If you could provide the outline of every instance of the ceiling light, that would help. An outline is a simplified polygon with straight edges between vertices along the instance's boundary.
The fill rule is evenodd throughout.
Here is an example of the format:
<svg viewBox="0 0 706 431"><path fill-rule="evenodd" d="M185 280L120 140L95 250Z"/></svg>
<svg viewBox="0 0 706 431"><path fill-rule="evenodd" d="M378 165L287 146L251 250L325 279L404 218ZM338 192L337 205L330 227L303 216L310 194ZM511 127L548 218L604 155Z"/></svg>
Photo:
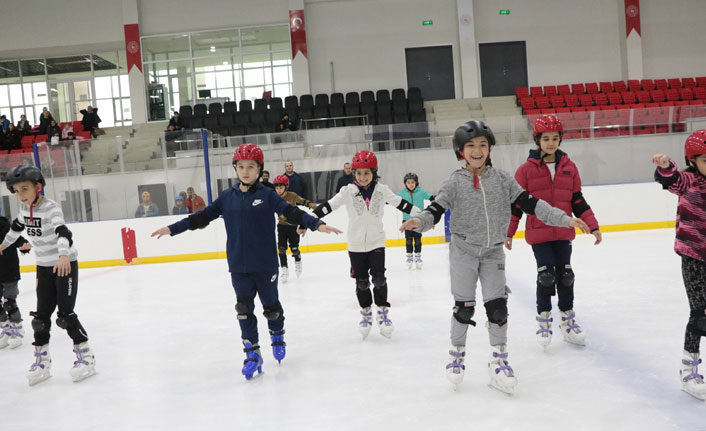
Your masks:
<svg viewBox="0 0 706 431"><path fill-rule="evenodd" d="M214 46L210 46L210 52L214 52L216 51L216 47Z"/></svg>

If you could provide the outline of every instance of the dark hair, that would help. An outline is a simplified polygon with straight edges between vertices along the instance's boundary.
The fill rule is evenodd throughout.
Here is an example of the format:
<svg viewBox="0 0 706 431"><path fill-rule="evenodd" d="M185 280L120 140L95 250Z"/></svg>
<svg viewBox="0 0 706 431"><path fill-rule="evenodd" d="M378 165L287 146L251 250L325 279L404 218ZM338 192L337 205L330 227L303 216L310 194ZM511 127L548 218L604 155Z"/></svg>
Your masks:
<svg viewBox="0 0 706 431"><path fill-rule="evenodd" d="M685 157L686 166L687 166L684 172L695 173L700 173L696 167L696 166L691 164L690 162L693 161L693 157L692 159L687 159L689 158Z"/></svg>
<svg viewBox="0 0 706 431"><path fill-rule="evenodd" d="M270 172L268 170L264 170L263 169L262 174L266 174L265 173L269 175L270 175Z"/></svg>
<svg viewBox="0 0 706 431"><path fill-rule="evenodd" d="M534 136L534 141L537 146L541 148L540 141L544 133L550 133L548 132L542 132ZM559 132L558 131L560 140L559 145L560 145L563 139L563 132Z"/></svg>

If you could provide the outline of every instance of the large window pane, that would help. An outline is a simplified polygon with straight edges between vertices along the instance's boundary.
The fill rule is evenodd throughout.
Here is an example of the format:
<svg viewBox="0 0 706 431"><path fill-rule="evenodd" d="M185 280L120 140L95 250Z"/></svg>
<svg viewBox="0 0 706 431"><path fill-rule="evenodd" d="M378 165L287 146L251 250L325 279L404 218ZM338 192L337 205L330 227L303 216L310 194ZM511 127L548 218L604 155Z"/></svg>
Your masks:
<svg viewBox="0 0 706 431"><path fill-rule="evenodd" d="M289 67L275 67L274 69L273 67L274 83L277 84L286 83L290 82L289 75Z"/></svg>
<svg viewBox="0 0 706 431"><path fill-rule="evenodd" d="M115 127L115 119L114 108L112 99L105 99L96 101L96 106L98 109L99 115L102 120L100 124L101 127Z"/></svg>
<svg viewBox="0 0 706 431"><path fill-rule="evenodd" d="M245 86L261 85L265 83L265 78L264 73L265 69L261 68L256 69L248 69L244 70L244 82Z"/></svg>
<svg viewBox="0 0 706 431"><path fill-rule="evenodd" d="M9 86L10 102L12 106L18 106L23 105L22 88L22 84L14 84Z"/></svg>
<svg viewBox="0 0 706 431"><path fill-rule="evenodd" d="M171 62L157 63L145 65L147 87L153 86L150 90L152 93L162 91L159 87L154 87L161 85L167 100L165 100L166 107L164 115L166 118L166 111L178 110L178 103L182 104L191 103L189 100L192 94L191 81L191 61L181 61L179 62ZM176 101L174 95L178 93L180 100ZM149 120L154 121L151 114ZM151 98L147 100L157 100ZM150 108L150 112L154 111Z"/></svg>
<svg viewBox="0 0 706 431"><path fill-rule="evenodd" d="M33 90L33 98L35 104L48 104L48 93L47 86L46 82L36 82L32 84Z"/></svg>
<svg viewBox="0 0 706 431"><path fill-rule="evenodd" d="M243 56L243 67L246 68L256 67L271 66L271 58L269 53L260 54L248 55Z"/></svg>
<svg viewBox="0 0 706 431"><path fill-rule="evenodd" d="M128 75L121 75L120 78L120 96L123 97L129 97L130 95L129 79Z"/></svg>
<svg viewBox="0 0 706 431"><path fill-rule="evenodd" d="M117 51L109 51L107 52L98 53L92 55L93 67L95 76L103 76L118 75L118 55Z"/></svg>
<svg viewBox="0 0 706 431"><path fill-rule="evenodd" d="M228 30L212 31L207 32L193 33L191 38L192 44L193 58L203 57L220 56L240 53L237 28Z"/></svg>
<svg viewBox="0 0 706 431"><path fill-rule="evenodd" d="M132 119L131 110L130 99L122 99L123 119L125 121L131 121Z"/></svg>
<svg viewBox="0 0 706 431"><path fill-rule="evenodd" d="M30 83L26 83L28 84L23 84L24 99L24 103L27 104L34 104L33 99L33 95L32 84Z"/></svg>
<svg viewBox="0 0 706 431"><path fill-rule="evenodd" d="M102 77L95 77L95 84L96 98L99 99L110 98L113 96L112 85L112 77L106 76Z"/></svg>
<svg viewBox="0 0 706 431"><path fill-rule="evenodd" d="M280 84L274 86L274 92L273 96L275 97L279 97L284 99L286 97L292 95L291 84Z"/></svg>
<svg viewBox="0 0 706 431"><path fill-rule="evenodd" d="M150 61L159 60L154 56L157 54L166 54L168 59L186 59L190 57L189 48L189 39L187 34L174 35L142 38L142 47L143 61Z"/></svg>
<svg viewBox="0 0 706 431"><path fill-rule="evenodd" d="M48 75L49 79L62 79L85 78L91 78L91 55L77 55L73 56L49 58L46 61Z"/></svg>
<svg viewBox="0 0 706 431"><path fill-rule="evenodd" d="M243 50L243 52L268 52L273 50L273 44L289 43L289 30L288 26L274 26L270 27L250 28L241 30L241 35Z"/></svg>
<svg viewBox="0 0 706 431"><path fill-rule="evenodd" d="M32 59L28 60L20 60L22 76L24 82L45 80L45 63L40 59Z"/></svg>
<svg viewBox="0 0 706 431"><path fill-rule="evenodd" d="M264 91L265 91L265 87L261 86L262 87L255 87L245 88L245 99L248 100L254 101L256 99L261 98Z"/></svg>
<svg viewBox="0 0 706 431"><path fill-rule="evenodd" d="M19 63L16 59L11 61L0 61L0 80L4 80L10 78L19 78Z"/></svg>
<svg viewBox="0 0 706 431"><path fill-rule="evenodd" d="M9 92L9 87L6 85L0 85L0 107L3 106L8 106L10 105Z"/></svg>

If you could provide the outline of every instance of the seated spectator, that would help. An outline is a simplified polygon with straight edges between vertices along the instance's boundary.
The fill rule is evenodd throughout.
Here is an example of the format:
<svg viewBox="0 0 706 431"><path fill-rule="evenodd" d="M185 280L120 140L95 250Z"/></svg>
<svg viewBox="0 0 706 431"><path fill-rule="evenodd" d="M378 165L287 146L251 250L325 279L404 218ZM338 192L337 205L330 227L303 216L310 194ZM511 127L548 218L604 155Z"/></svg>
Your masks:
<svg viewBox="0 0 706 431"><path fill-rule="evenodd" d="M173 130L181 130L183 129L183 125L181 121L179 112L175 111L172 118L169 121L169 126L174 126Z"/></svg>
<svg viewBox="0 0 706 431"><path fill-rule="evenodd" d="M16 127L20 130L23 135L27 134L30 130L31 130L32 126L27 120L26 115L22 114L19 121L18 122Z"/></svg>
<svg viewBox="0 0 706 431"><path fill-rule="evenodd" d="M47 133L46 133L49 137L50 141L52 137L58 136L57 137L61 138L62 134L62 130L55 120L51 120L49 127L47 129Z"/></svg>
<svg viewBox="0 0 706 431"><path fill-rule="evenodd" d="M81 121L84 131L90 131L93 138L97 138L98 134L97 130L100 122L102 121L98 115L97 112L98 109L93 107L89 105L85 110L80 110L80 113L83 114L83 118Z"/></svg>
<svg viewBox="0 0 706 431"><path fill-rule="evenodd" d="M63 140L67 140L68 138L69 133L74 134L72 123L68 122L66 122L62 130L61 136Z"/></svg>
<svg viewBox="0 0 706 431"><path fill-rule="evenodd" d="M165 136L167 157L174 157L177 150L181 150L179 143L174 141L179 138L183 135L184 131L182 130L176 130L174 126L170 123L165 131Z"/></svg>
<svg viewBox="0 0 706 431"><path fill-rule="evenodd" d="M22 134L19 129L15 128L14 124L9 123L7 132L4 132L5 138L4 149L8 150L19 149L21 148L21 144Z"/></svg>
<svg viewBox="0 0 706 431"><path fill-rule="evenodd" d="M189 214L189 211L185 204L184 199L181 195L177 195L175 198L175 202L174 206L172 210L172 214L174 215Z"/></svg>
<svg viewBox="0 0 706 431"><path fill-rule="evenodd" d="M298 129L290 119L288 114L286 112L282 117L278 130L281 132L286 132L295 131Z"/></svg>
<svg viewBox="0 0 706 431"><path fill-rule="evenodd" d="M196 194L193 187L187 187L187 197L186 204L188 208L190 213L194 213L203 210L206 206L205 201L201 197Z"/></svg>
<svg viewBox="0 0 706 431"><path fill-rule="evenodd" d="M9 120L7 119L5 115L0 115L0 123L2 126L2 131L7 133L9 124L11 124Z"/></svg>
<svg viewBox="0 0 706 431"><path fill-rule="evenodd" d="M47 134L47 130L52 121L54 120L51 114L47 109L46 107L45 107L40 117L39 124L39 128L40 134Z"/></svg>
<svg viewBox="0 0 706 431"><path fill-rule="evenodd" d="M135 217L151 217L159 215L159 210L157 205L151 201L151 194L147 191L142 191L141 198L142 202L138 206L135 213Z"/></svg>

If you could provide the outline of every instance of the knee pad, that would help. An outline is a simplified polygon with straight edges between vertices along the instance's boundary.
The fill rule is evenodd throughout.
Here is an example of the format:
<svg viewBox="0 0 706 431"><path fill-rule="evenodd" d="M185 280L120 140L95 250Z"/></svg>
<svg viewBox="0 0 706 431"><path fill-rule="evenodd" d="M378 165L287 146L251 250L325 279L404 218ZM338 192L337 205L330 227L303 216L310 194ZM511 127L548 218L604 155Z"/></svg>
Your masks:
<svg viewBox="0 0 706 431"><path fill-rule="evenodd" d="M235 309L237 314L237 320L243 320L248 319L252 314L251 308L253 307L253 298L245 297L238 297L235 305Z"/></svg>
<svg viewBox="0 0 706 431"><path fill-rule="evenodd" d="M386 277L383 275L374 275L372 278L372 283L375 288L380 288L385 287L387 286L386 281Z"/></svg>
<svg viewBox="0 0 706 431"><path fill-rule="evenodd" d="M7 299L3 305L3 310L6 314L10 321L17 322L21 321L21 315L15 299Z"/></svg>
<svg viewBox="0 0 706 431"><path fill-rule="evenodd" d="M283 314L283 310L280 302L278 300L274 305L266 307L262 307L264 308L263 316L268 320L275 320L279 318Z"/></svg>
<svg viewBox="0 0 706 431"><path fill-rule="evenodd" d="M538 267L537 282L537 287L540 293L544 295L551 296L555 296L556 275L555 277L554 267L550 265L546 265L544 266Z"/></svg>
<svg viewBox="0 0 706 431"><path fill-rule="evenodd" d="M476 326L476 322L472 320L475 312L475 301L455 301L455 304L453 308L453 315L456 320L461 323Z"/></svg>
<svg viewBox="0 0 706 431"><path fill-rule="evenodd" d="M706 310L700 310L692 309L690 315L689 322L687 326L690 331L695 333L701 336L706 336Z"/></svg>
<svg viewBox="0 0 706 431"><path fill-rule="evenodd" d="M57 313L57 317L56 322L57 326L65 330L69 330L80 326L77 315L75 313L71 313L67 315L63 313Z"/></svg>
<svg viewBox="0 0 706 431"><path fill-rule="evenodd" d="M280 255L282 254L286 254L287 247L285 246L278 246L278 251Z"/></svg>
<svg viewBox="0 0 706 431"><path fill-rule="evenodd" d="M360 291L365 291L369 290L370 284L369 280L367 279L356 279L356 288Z"/></svg>
<svg viewBox="0 0 706 431"><path fill-rule="evenodd" d="M560 289L572 289L574 284L575 276L570 264L566 264L563 268L559 267L557 269L557 279L558 277L557 288Z"/></svg>
<svg viewBox="0 0 706 431"><path fill-rule="evenodd" d="M301 254L299 248L295 246L296 247L291 247L293 257L294 256L299 256Z"/></svg>
<svg viewBox="0 0 706 431"><path fill-rule="evenodd" d="M33 318L31 325L35 333L49 332L51 322L50 320L50 316L47 317L36 313L37 312L30 312L30 314Z"/></svg>
<svg viewBox="0 0 706 431"><path fill-rule="evenodd" d="M507 323L508 314L507 303L507 298L497 298L492 300L485 303L486 312L489 322L497 324L498 326L502 326Z"/></svg>

